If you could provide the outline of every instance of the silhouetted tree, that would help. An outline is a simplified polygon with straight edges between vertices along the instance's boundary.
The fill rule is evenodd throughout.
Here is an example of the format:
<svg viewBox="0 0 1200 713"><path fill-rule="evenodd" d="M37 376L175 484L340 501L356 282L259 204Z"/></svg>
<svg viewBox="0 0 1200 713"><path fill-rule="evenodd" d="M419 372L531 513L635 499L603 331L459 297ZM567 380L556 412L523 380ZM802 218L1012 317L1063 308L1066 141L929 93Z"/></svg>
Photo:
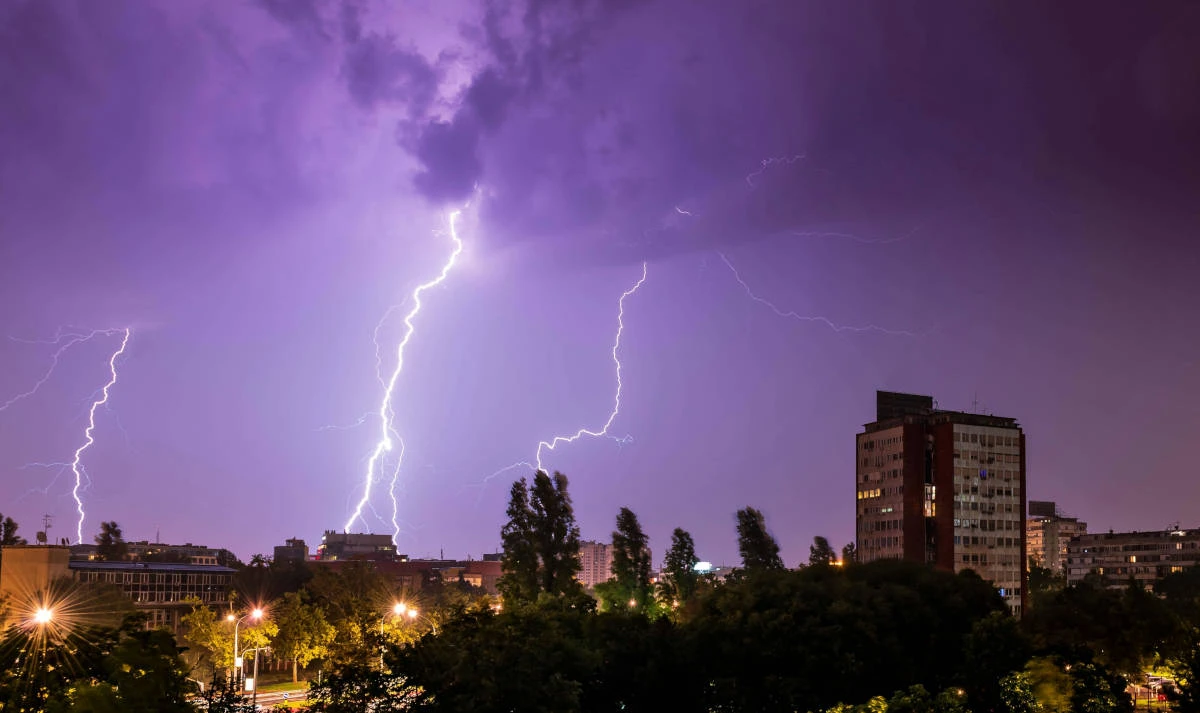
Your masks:
<svg viewBox="0 0 1200 713"><path fill-rule="evenodd" d="M619 511L616 521L616 529L612 534L613 559L612 564L612 571L615 581L622 594L642 606L647 602L650 592L650 582L651 566L648 539L644 533L635 513L623 506Z"/></svg>
<svg viewBox="0 0 1200 713"><path fill-rule="evenodd" d="M581 566L579 556L580 536L568 490L568 479L563 473L555 472L552 478L542 470L535 474L530 493L531 526L539 567L538 571L540 591L551 594L571 594L581 592L581 587L575 575Z"/></svg>
<svg viewBox="0 0 1200 713"><path fill-rule="evenodd" d="M814 537L813 543L810 547L809 560L809 565L829 565L837 560L837 556L827 538L818 535Z"/></svg>
<svg viewBox="0 0 1200 713"><path fill-rule="evenodd" d="M101 532L94 538L97 546L97 556L103 561L117 561L125 559L127 554L127 546L121 529L117 522L113 521L101 522Z"/></svg>
<svg viewBox="0 0 1200 713"><path fill-rule="evenodd" d="M26 540L17 535L18 525L11 517L0 515L0 546L10 546L26 544Z"/></svg>
<svg viewBox="0 0 1200 713"><path fill-rule="evenodd" d="M776 541L766 528L764 516L760 510L750 507L737 511L737 521L738 543L744 569L749 572L785 569L779 554L779 547Z"/></svg>
<svg viewBox="0 0 1200 713"><path fill-rule="evenodd" d="M507 511L508 520L501 530L503 574L498 583L498 588L503 597L510 602L536 600L539 587L538 571L539 565L532 521L533 514L530 508L528 488L526 480L522 478L512 483Z"/></svg>
<svg viewBox="0 0 1200 713"><path fill-rule="evenodd" d="M698 561L692 536L686 531L677 527L673 532L671 546L665 556L663 570L663 592L669 606L674 600L682 603L690 600L696 591L699 576L694 567Z"/></svg>
<svg viewBox="0 0 1200 713"><path fill-rule="evenodd" d="M842 549L842 563L847 566L857 563L857 551L855 542L849 542Z"/></svg>

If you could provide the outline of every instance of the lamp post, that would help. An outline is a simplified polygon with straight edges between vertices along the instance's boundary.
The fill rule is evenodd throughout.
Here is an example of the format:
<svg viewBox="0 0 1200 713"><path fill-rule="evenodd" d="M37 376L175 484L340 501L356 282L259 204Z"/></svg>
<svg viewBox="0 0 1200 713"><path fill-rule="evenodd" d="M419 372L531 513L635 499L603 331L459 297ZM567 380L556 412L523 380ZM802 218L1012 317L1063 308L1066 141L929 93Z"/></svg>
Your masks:
<svg viewBox="0 0 1200 713"><path fill-rule="evenodd" d="M256 621L261 619L265 612L260 608L256 608L240 618L236 618L232 613L227 616L227 621L235 621L234 654L234 660L235 674L240 691L241 689L243 663L239 649L239 629L240 625L245 619L250 618ZM256 652L256 666L257 664L257 650Z"/></svg>

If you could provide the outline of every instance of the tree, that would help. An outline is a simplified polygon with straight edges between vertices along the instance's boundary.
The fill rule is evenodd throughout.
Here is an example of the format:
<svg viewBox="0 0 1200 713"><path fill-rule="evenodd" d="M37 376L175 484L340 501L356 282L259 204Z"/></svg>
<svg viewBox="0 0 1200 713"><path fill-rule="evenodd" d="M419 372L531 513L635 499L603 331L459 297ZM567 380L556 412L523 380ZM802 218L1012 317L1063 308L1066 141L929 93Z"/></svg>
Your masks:
<svg viewBox="0 0 1200 713"><path fill-rule="evenodd" d="M272 617L279 628L273 644L274 655L292 661L293 682L298 681L298 667L306 667L314 660L327 656L327 646L335 636L334 628L326 621L323 610L308 602L299 593L289 592L272 609Z"/></svg>
<svg viewBox="0 0 1200 713"><path fill-rule="evenodd" d="M698 560L692 536L687 531L676 527L672 535L672 543L664 559L663 574L663 591L668 605L675 602L684 603L691 599L697 590L699 576L695 569Z"/></svg>
<svg viewBox="0 0 1200 713"><path fill-rule="evenodd" d="M142 617L132 614L117 628L80 622L59 628L12 627L0 641L0 699L6 711L53 713L105 713L123 711L160 711L164 713L188 713L195 710L185 699L191 687L186 678L186 670L171 634L163 630L144 631ZM82 596L97 594L103 599L107 593L77 587L72 593Z"/></svg>
<svg viewBox="0 0 1200 713"><path fill-rule="evenodd" d="M613 559L612 570L615 582L621 593L639 606L644 606L649 598L651 567L648 540L635 514L629 508L621 507L616 520L616 529L612 534Z"/></svg>
<svg viewBox="0 0 1200 713"><path fill-rule="evenodd" d="M578 593L582 589L575 575L580 568L580 532L574 516L572 503L568 491L568 478L557 470L551 478L545 471L537 471L530 493L531 526L539 565L540 591L554 595Z"/></svg>
<svg viewBox="0 0 1200 713"><path fill-rule="evenodd" d="M0 546L10 546L26 544L26 540L17 535L18 525L11 517L0 515Z"/></svg>
<svg viewBox="0 0 1200 713"><path fill-rule="evenodd" d="M857 563L857 551L855 542L849 542L842 549L842 559L843 565L848 566Z"/></svg>
<svg viewBox="0 0 1200 713"><path fill-rule="evenodd" d="M779 554L779 546L766 527L763 513L755 508L747 507L737 512L737 521L738 543L744 569L750 572L785 569Z"/></svg>
<svg viewBox="0 0 1200 713"><path fill-rule="evenodd" d="M180 618L184 639L190 649L199 652L194 665L198 666L203 660L207 660L214 676L218 670L230 670L233 666L233 624L206 606L197 598L186 600L192 607L191 611Z"/></svg>
<svg viewBox="0 0 1200 713"><path fill-rule="evenodd" d="M94 538L97 546L97 556L103 561L114 561L125 560L127 553L127 546L120 527L116 521L101 522L101 532Z"/></svg>
<svg viewBox="0 0 1200 713"><path fill-rule="evenodd" d="M502 549L502 576L498 583L498 588L504 599L510 602L536 600L539 587L538 570L539 565L532 522L533 515L530 508L528 488L524 477L512 483L507 511L508 520L501 531Z"/></svg>
<svg viewBox="0 0 1200 713"><path fill-rule="evenodd" d="M838 560L837 556L827 538L818 535L814 537L813 543L810 547L809 560L809 566L824 565L829 565Z"/></svg>
<svg viewBox="0 0 1200 713"><path fill-rule="evenodd" d="M387 616L398 597L388 581L368 562L347 562L345 566L317 568L306 588L314 603L320 604L327 622L335 628L335 638L328 645L328 660L337 667L378 664L379 647L383 644L381 621Z"/></svg>

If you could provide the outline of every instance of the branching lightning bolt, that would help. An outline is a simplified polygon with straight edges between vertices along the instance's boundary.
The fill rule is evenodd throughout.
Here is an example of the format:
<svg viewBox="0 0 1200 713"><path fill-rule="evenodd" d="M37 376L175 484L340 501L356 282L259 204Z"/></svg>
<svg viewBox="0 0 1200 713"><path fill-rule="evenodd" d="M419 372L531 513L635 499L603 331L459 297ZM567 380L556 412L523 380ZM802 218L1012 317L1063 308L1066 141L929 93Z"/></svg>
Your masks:
<svg viewBox="0 0 1200 713"><path fill-rule="evenodd" d="M72 494L75 501L79 518L77 524L77 543L82 543L82 533L83 525L86 515L80 495L84 479L88 477L82 465L82 455L94 442L93 434L96 423L95 417L97 408L107 404L111 387L116 384L118 377L116 362L125 351L129 341L131 333L130 328L125 328L120 346L112 355L109 360L110 378L101 390L100 395L92 404L89 413L88 425L84 433L85 441L75 452L70 466L75 476L75 482Z"/></svg>
<svg viewBox="0 0 1200 713"><path fill-rule="evenodd" d="M380 425L380 438L368 461L362 497L343 529L348 532L355 521L362 517L363 508L367 506L380 464L386 453L392 451L396 441L400 441L401 446L392 480L393 490L393 502L395 506L394 487L403 456L403 442L394 429L395 412L391 404L395 387L404 366L404 352L415 331L414 319L421 310L421 295L427 290L439 285L445 280L455 264L464 247L457 234L457 221L461 211L453 211L449 217L450 234L454 247L448 259L436 277L416 287L411 296L413 304L404 318L405 332L397 347L397 363L390 377L384 385L382 401L378 413Z"/></svg>
<svg viewBox="0 0 1200 713"><path fill-rule="evenodd" d="M51 344L59 346L52 355L50 365L43 374L34 384L31 388L10 398L0 405L0 412L23 400L32 396L52 377L63 354L73 346L90 340L98 336L110 336L119 333L120 329L111 329L91 330L87 332L67 332L60 328L56 334L54 340L29 340L10 338L14 341L37 344Z"/></svg>
<svg viewBox="0 0 1200 713"><path fill-rule="evenodd" d="M779 316L800 321L821 323L827 326L835 332L875 332L895 336L916 337L915 333L909 331L888 329L874 325L860 326L850 326L837 324L823 316L805 316L791 310L783 310L770 301L756 294L750 286L741 276L738 271L725 254L718 252L720 258L729 269L750 299L766 306Z"/></svg>
<svg viewBox="0 0 1200 713"><path fill-rule="evenodd" d="M619 299L617 320L618 326L611 353L615 368L616 387L613 407L602 427L597 430L581 428L570 436L555 436L549 441L541 441L538 445L535 458L537 470L543 470L543 451L554 451L559 444L571 443L584 436L612 438L619 443L627 443L630 437L618 438L609 435L608 431L614 421L619 414L623 385L621 377L622 365L619 356L619 351L624 328L623 319L626 299L638 291L647 278L647 263L643 262L641 276L634 285L623 293Z"/></svg>
<svg viewBox="0 0 1200 713"><path fill-rule="evenodd" d="M535 454L535 462L519 461L504 467L488 476L479 484L481 499L483 487L494 478L520 467L524 467L533 470L543 470L543 456L545 451L554 451L559 445L576 441L584 436L610 438L620 445L628 443L632 440L631 436L618 437L608 434L609 429L619 414L623 385L621 376L622 366L619 356L619 351L624 328L623 316L626 299L638 291L647 278L647 264L643 263L641 276L633 286L622 294L618 302L617 329L611 353L615 368L616 385L613 406L604 424L598 429L581 428L571 435L565 436L556 436L550 440L539 442Z"/></svg>

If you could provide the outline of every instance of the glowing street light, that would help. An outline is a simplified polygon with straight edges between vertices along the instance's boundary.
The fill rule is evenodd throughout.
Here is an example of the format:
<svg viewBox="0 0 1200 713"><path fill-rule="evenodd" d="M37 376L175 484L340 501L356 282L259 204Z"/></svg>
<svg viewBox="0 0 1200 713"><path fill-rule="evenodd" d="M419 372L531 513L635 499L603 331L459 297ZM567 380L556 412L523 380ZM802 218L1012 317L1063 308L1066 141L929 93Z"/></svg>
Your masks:
<svg viewBox="0 0 1200 713"><path fill-rule="evenodd" d="M393 607L393 615L400 616L404 615L408 608L406 604L402 602L396 602Z"/></svg>
<svg viewBox="0 0 1200 713"><path fill-rule="evenodd" d="M41 625L45 625L51 622L53 618L53 614L52 610L46 607L40 607L34 612L33 619L34 623Z"/></svg>
<svg viewBox="0 0 1200 713"><path fill-rule="evenodd" d="M262 608L256 608L240 618L236 618L232 613L227 616L226 621L235 621L234 656L234 663L237 679L240 684L242 678L243 662L241 654L239 650L239 629L240 625L245 619L250 618L256 621L261 620L265 614ZM257 661L257 650L256 653L256 663Z"/></svg>

